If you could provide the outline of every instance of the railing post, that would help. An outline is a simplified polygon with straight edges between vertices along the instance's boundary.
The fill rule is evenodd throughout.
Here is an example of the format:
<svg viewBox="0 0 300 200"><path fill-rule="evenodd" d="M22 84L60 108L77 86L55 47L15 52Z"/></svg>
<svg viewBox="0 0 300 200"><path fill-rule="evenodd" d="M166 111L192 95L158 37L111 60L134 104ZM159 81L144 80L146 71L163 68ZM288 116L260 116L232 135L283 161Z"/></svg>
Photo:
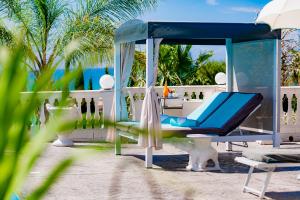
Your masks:
<svg viewBox="0 0 300 200"><path fill-rule="evenodd" d="M43 99L41 106L40 107L39 115L39 119L42 127L43 126L44 126L46 122L45 107L45 102Z"/></svg>

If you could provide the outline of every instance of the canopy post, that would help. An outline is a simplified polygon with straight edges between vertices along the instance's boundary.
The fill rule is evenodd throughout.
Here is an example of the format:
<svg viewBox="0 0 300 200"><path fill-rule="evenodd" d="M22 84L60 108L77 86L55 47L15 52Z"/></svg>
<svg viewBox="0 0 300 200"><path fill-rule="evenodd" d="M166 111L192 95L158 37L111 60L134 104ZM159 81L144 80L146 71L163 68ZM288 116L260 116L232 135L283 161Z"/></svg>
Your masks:
<svg viewBox="0 0 300 200"><path fill-rule="evenodd" d="M114 94L115 102L115 119L116 121L120 121L121 117L121 106L120 108L121 102L121 89L122 91L121 84L121 45L119 44L115 44L114 51L115 51L114 56L114 64L115 62L114 69L115 88L115 96Z"/></svg>
<svg viewBox="0 0 300 200"><path fill-rule="evenodd" d="M153 85L154 81L155 81L154 78L154 39L147 39L146 42L146 89Z"/></svg>
<svg viewBox="0 0 300 200"><path fill-rule="evenodd" d="M233 90L233 60L232 62L233 56L232 39L226 39L226 75L227 79L226 84L226 91L228 92L232 92ZM232 151L232 143L228 142L226 142L226 150L228 151Z"/></svg>
<svg viewBox="0 0 300 200"><path fill-rule="evenodd" d="M121 45L117 43L114 47L114 75L115 83L114 96L114 100L115 104L114 105L115 107L114 112L115 110L114 116L115 114L115 122L116 122L120 121L121 117L121 89L122 91L121 84ZM119 134L117 130L115 132L115 153L116 155L120 155L121 153L121 142Z"/></svg>
<svg viewBox="0 0 300 200"><path fill-rule="evenodd" d="M226 86L226 91L228 92L232 92L233 90L233 60L232 62L233 56L232 39L226 39L226 75L227 79Z"/></svg>
<svg viewBox="0 0 300 200"><path fill-rule="evenodd" d="M281 140L280 131L280 103L281 79L281 64L280 60L281 56L281 41L280 39L276 39L275 41L274 39L274 50L275 48L274 55L274 74L273 93L273 142L273 147L280 147Z"/></svg>

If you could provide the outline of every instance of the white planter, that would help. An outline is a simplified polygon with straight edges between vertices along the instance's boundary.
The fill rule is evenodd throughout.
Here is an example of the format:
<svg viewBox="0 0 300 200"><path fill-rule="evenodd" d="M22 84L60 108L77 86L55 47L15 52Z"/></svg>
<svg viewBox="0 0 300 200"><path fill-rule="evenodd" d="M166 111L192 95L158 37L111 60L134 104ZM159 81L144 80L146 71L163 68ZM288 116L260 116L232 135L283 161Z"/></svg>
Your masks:
<svg viewBox="0 0 300 200"><path fill-rule="evenodd" d="M76 106L75 105L72 107L59 107L53 106L49 104L46 104L46 107L50 114L50 117L54 117L54 114L58 111L62 111L61 116L62 114L62 119L66 121L66 122L70 122L72 120L78 120L80 117L79 112ZM73 141L70 138L71 133L72 135L73 130L70 131L61 133L57 133L58 138L52 143L54 146L63 147L69 147L74 145Z"/></svg>

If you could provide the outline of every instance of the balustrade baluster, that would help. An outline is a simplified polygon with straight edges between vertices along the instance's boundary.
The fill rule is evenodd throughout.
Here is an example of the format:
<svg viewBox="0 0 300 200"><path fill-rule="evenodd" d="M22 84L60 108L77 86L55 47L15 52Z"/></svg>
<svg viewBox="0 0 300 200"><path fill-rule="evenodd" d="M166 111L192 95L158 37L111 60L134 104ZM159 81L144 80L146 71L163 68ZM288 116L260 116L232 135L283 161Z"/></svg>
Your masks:
<svg viewBox="0 0 300 200"><path fill-rule="evenodd" d="M80 107L81 107L82 119L82 128L85 129L86 129L87 125L87 115L86 117L87 111L87 103L85 98L82 98L82 101Z"/></svg>
<svg viewBox="0 0 300 200"><path fill-rule="evenodd" d="M97 126L100 124L100 113L99 115L100 110L100 106L101 100L99 98L95 98L95 110L94 119L95 127L99 128L101 126Z"/></svg>
<svg viewBox="0 0 300 200"><path fill-rule="evenodd" d="M43 126L44 126L46 122L46 118L45 107L45 103L47 102L44 101L43 100L39 110L39 119L42 127Z"/></svg>
<svg viewBox="0 0 300 200"><path fill-rule="evenodd" d="M86 98L86 105L87 109L86 116L87 125L90 129L92 126L92 122L91 107L91 100L90 98Z"/></svg>

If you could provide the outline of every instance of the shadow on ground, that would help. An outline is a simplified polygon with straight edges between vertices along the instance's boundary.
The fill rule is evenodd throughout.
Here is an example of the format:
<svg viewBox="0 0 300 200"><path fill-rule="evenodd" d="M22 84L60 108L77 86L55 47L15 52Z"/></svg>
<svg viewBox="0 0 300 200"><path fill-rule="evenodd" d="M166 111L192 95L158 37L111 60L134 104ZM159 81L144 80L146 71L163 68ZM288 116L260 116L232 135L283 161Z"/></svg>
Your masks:
<svg viewBox="0 0 300 200"><path fill-rule="evenodd" d="M153 158L153 164L158 166L162 168L163 170L174 171L186 171L185 167L189 164L188 163L189 158L188 154L182 154L178 155L154 155ZM230 152L226 153L219 153L219 160L222 171L213 171L216 173L248 173L249 167L243 164L238 163L234 161L235 157L241 156L241 152ZM291 168L277 168L276 171L299 171L300 167L293 167ZM144 161L145 157L142 155L134 155L128 154L122 156L132 156ZM213 162L208 162L208 166L212 167L214 165ZM258 170L256 168L255 172L262 172L264 171Z"/></svg>
<svg viewBox="0 0 300 200"><path fill-rule="evenodd" d="M266 196L271 198L275 200L299 200L300 198L300 191L290 191L288 192L268 192L267 191Z"/></svg>

